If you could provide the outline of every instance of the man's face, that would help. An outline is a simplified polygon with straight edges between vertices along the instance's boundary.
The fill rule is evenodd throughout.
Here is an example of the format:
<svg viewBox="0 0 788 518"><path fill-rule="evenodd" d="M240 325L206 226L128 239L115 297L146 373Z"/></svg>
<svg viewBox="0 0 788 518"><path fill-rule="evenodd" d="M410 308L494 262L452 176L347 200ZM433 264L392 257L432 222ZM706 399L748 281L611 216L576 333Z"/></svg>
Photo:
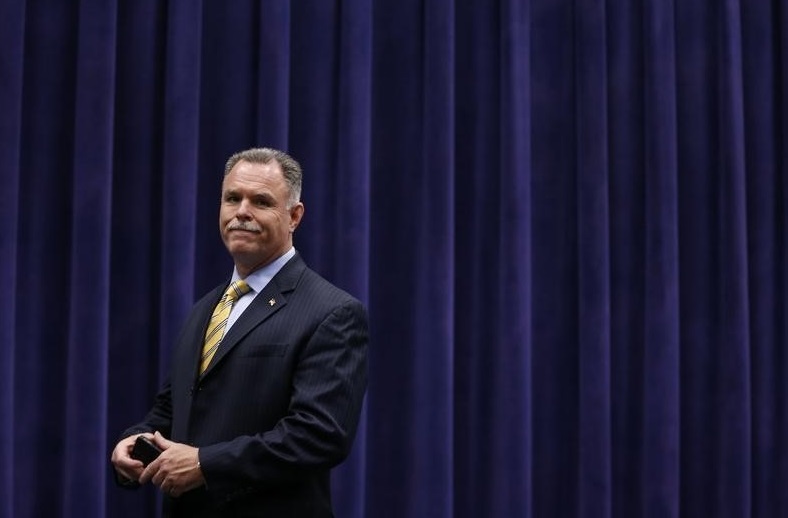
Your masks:
<svg viewBox="0 0 788 518"><path fill-rule="evenodd" d="M292 245L292 233L300 222L304 209L303 204L298 203L287 209L289 190L278 163L274 160L267 164L250 163L242 160L235 165L223 180L220 214L220 230L224 244L233 258L240 274L244 277L253 271L269 263L287 251Z"/></svg>

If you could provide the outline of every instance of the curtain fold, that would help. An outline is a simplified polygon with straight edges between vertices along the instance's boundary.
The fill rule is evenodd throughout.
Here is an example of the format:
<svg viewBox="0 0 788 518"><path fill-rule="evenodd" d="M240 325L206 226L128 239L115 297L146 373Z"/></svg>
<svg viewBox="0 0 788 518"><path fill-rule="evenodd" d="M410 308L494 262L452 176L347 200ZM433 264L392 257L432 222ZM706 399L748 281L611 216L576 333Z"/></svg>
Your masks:
<svg viewBox="0 0 788 518"><path fill-rule="evenodd" d="M718 296L714 275L717 270L717 256L714 252L716 237L715 219L716 147L714 136L718 123L716 108L718 91L708 86L716 84L713 47L703 43L716 37L714 11L704 4L677 4L677 53L692 56L697 66L688 61L677 69L683 88L678 100L678 121L682 137L679 141L679 151L684 169L694 173L679 176L681 197L679 201L682 213L692 216L684 219L680 231L682 286L680 302L681 314L681 340L686 345L681 352L681 390L684 395L681 411L681 441L695 446L691 449L683 448L681 462L681 488L698 488L695 492L683 491L681 495L681 514L714 513L722 512L716 507L714 475L718 469L715 454L716 426L715 403L709 396L718 392L714 377L717 354L712 345L716 342L713 305Z"/></svg>
<svg viewBox="0 0 788 518"><path fill-rule="evenodd" d="M575 6L574 19L575 46L574 55L576 102L576 171L577 177L578 302L577 313L578 337L579 414L578 419L579 432L578 517L612 516L612 501L611 451L612 447L611 418L610 256L608 155L606 26L604 2L590 2Z"/></svg>
<svg viewBox="0 0 788 518"><path fill-rule="evenodd" d="M719 76L720 96L718 101L720 162L718 199L719 207L718 219L720 271L717 281L719 288L719 315L720 331L718 353L718 379L723 388L718 405L718 421L721 425L718 446L721 460L718 472L718 515L734 517L749 513L752 507L751 468L752 451L751 430L752 411L749 319L747 221L744 139L742 43L739 1L726 1L720 6L719 23L722 44L719 50Z"/></svg>
<svg viewBox="0 0 788 518"><path fill-rule="evenodd" d="M577 303L577 231L578 215L576 207L577 181L573 173L576 165L577 134L574 124L576 102L574 86L575 55L573 3L562 1L531 3L530 83L531 87L531 202L528 208L531 215L531 281L532 335L531 403L533 428L525 433L531 433L533 447L532 472L533 516L573 516L577 514L578 474L575 468L578 464L578 427L579 411Z"/></svg>
<svg viewBox="0 0 788 518"><path fill-rule="evenodd" d="M780 30L788 20L788 9L779 5L774 7L777 12L770 19L777 23L774 27L776 34L772 42L776 41L777 48L774 53L779 72L774 73L779 79L774 96L773 111L780 114L781 124L777 124L777 147L779 154L775 158L775 169L778 174L775 182L777 194L777 229L775 241L779 249L776 253L779 265L776 285L781 289L773 299L763 299L777 301L778 320L783 324L777 327L772 344L785 344L788 340L788 304L785 297L788 292L788 212L785 207L785 202L788 198L788 164L783 150L788 149L788 104L784 100L788 94L788 75L785 71L788 66L788 35ZM779 420L775 430L777 440L788 435L788 399L777 397L778 405L770 406L764 401L764 408L775 408ZM784 347L776 354L777 372L776 376L781 380L777 386L779 395L785 394L788 389L788 376L783 375L788 366L788 356ZM777 459L777 481L788 479L788 454L785 442L780 442L777 448L784 455L775 455L773 450L770 459ZM772 496L776 512L788 513L788 495L778 488ZM771 509L770 502L765 502L764 508ZM753 53L758 48L754 46Z"/></svg>
<svg viewBox="0 0 788 518"><path fill-rule="evenodd" d="M338 17L341 29L337 44L338 52L337 95L332 104L336 106L336 122L327 130L335 135L336 148L330 161L338 187L334 198L336 205L332 211L332 225L320 233L334 238L329 240L331 252L324 254L331 258L336 283L355 295L366 304L370 299L370 240L371 181L372 77L372 4L364 0L352 0L340 6ZM354 448L348 460L332 474L334 502L347 516L366 517L367 471L367 413L365 405L357 432ZM324 197L311 195L310 200Z"/></svg>
<svg viewBox="0 0 788 518"><path fill-rule="evenodd" d="M291 69L290 57L294 51L291 37L293 21L292 8L298 9L298 4L293 5L288 0L277 0L263 4L252 2L258 22L255 28L257 35L257 45L248 47L256 53L257 79L256 90L257 96L255 100L257 109L255 142L264 142L277 149L288 149L289 145L288 139L290 114L293 108L290 103L291 77L295 74ZM238 8L237 13L242 16L248 16L247 10Z"/></svg>
<svg viewBox="0 0 788 518"><path fill-rule="evenodd" d="M24 3L5 3L0 6L0 61L7 76L0 83L0 111L4 114L0 119L0 170L2 174L2 187L0 193L0 292L5 300L11 300L2 305L0 312L0 344L15 344L17 315L16 302L19 284L17 280L20 213L19 209L21 142L23 81L24 68L25 8ZM16 404L14 395L16 348L7 345L0 357L0 447L0 508L0 516L11 516L16 504L13 494L15 475L14 464L16 460L14 435L15 425L14 416Z"/></svg>
<svg viewBox="0 0 788 518"><path fill-rule="evenodd" d="M160 261L159 342L166 345L159 349L159 379L167 374L172 344L194 301L200 294L194 292L196 241L197 229L195 215L197 206L200 135L201 34L203 17L202 2L169 2L166 24L163 118L163 144L161 174L161 222L153 222L154 227L160 223Z"/></svg>
<svg viewBox="0 0 788 518"><path fill-rule="evenodd" d="M69 222L71 243L68 278L67 347L65 353L65 384L63 394L64 421L60 433L64 450L63 495L63 515L70 516L98 515L104 511L107 482L104 477L84 477L85 473L104 473L107 461L97 456L84 457L82 452L93 449L106 450L108 352L106 346L109 334L110 265L112 206L112 182L116 37L116 4L112 2L84 2L79 6L76 51L76 79L74 105L74 128L66 133L73 139L71 217ZM68 171L68 162L60 165Z"/></svg>
<svg viewBox="0 0 788 518"><path fill-rule="evenodd" d="M370 357L371 374L368 400L366 516L373 514L388 516L452 516L452 417L453 349L440 346L453 340L452 301L454 267L453 244L453 164L454 138L452 133L454 45L452 3L444 0L424 3L411 0L403 2L376 5L373 10L372 115L372 165L370 217L371 257L392 257L391 262L370 261L370 295L371 327L385 333L390 347L378 345ZM389 121L385 126L375 125L375 121Z"/></svg>
<svg viewBox="0 0 788 518"><path fill-rule="evenodd" d="M496 339L486 341L495 359L493 370L483 383L492 385L492 394L506 395L489 400L492 411L491 427L497 430L488 455L490 466L485 493L471 490L477 483L472 476L464 475L471 484L460 484L455 477L455 495L477 495L468 502L456 498L455 516L471 516L483 514L489 509L498 514L508 516L532 516L532 410L531 351L532 347L531 286L532 257L531 222L531 158L530 133L531 129L530 60L530 15L528 2L508 1L501 4L497 14L500 26L498 55L500 62L500 90L498 130L501 136L498 146L500 157L500 203L497 208L496 275L495 282L498 311L495 319ZM486 442L472 444L477 456L484 458L487 447ZM486 288L486 281L472 292L465 292L461 297L469 298ZM455 396L455 414L467 403ZM475 427L472 421L460 424L455 418L455 427L466 428ZM466 341L464 346L470 349L479 346ZM463 454L455 449L455 459L463 458ZM455 474L462 465L455 460ZM457 313L455 321L466 318ZM458 271L454 278L459 279L463 274ZM455 372L455 384L459 385L459 378ZM463 226L455 224L458 234Z"/></svg>
<svg viewBox="0 0 788 518"><path fill-rule="evenodd" d="M642 10L640 5L624 1L608 3L606 35L609 51L607 81L609 181L610 249L611 389L612 450L611 459L613 493L610 498L614 516L640 515L645 488L641 482L643 451L642 441L644 354L642 346L644 321L643 311L645 254L641 252L645 247L645 213L643 209L645 197L645 176L643 172L644 140L641 135L644 122L644 92Z"/></svg>
<svg viewBox="0 0 788 518"><path fill-rule="evenodd" d="M65 464L66 449L63 443L67 381L66 371L70 312L66 301L61 306L65 311L42 312L48 294L70 297L73 190L74 127L77 71L71 66L76 60L78 39L75 32L68 29L69 25L76 27L78 13L64 5L46 6L28 4L23 22L25 42L21 106L22 121L19 130L19 162L7 172L19 177L17 203L24 202L30 209L19 206L16 249L16 283L26 289L14 293L15 333L12 340L14 365L12 394L14 412L2 420L12 422L14 480L9 497L13 496L12 516L46 515L49 506L59 509L66 507L64 488L68 482L69 468ZM33 488L47 495L48 499L23 497L19 488ZM62 175L62 181L52 178L51 171Z"/></svg>
<svg viewBox="0 0 788 518"><path fill-rule="evenodd" d="M677 78L676 23L673 3L655 2L647 5L643 11L644 104L644 149L643 164L645 177L644 222L644 276L643 369L642 430L643 457L639 484L643 487L643 500L639 514L645 517L679 516L679 463L680 433L679 330L680 315L679 292L680 279L679 256L679 240L678 173Z"/></svg>
<svg viewBox="0 0 788 518"><path fill-rule="evenodd" d="M751 378L752 401L761 402L752 406L751 435L753 456L751 465L752 481L751 501L754 515L761 515L768 509L780 509L780 490L774 484L779 478L778 464L784 450L779 435L779 403L774 399L780 392L780 369L774 359L781 356L777 342L780 314L779 306L767 303L776 299L781 292L777 279L781 278L778 215L781 193L774 188L779 183L779 144L775 136L779 115L774 109L775 94L772 87L775 83L775 51L770 44L775 39L774 8L767 2L754 2L749 9L742 11L741 26L742 74L749 79L743 85L743 107L743 129L747 135L743 149L747 223L746 231L748 248L752 251L748 259L748 275L751 285L748 296L750 308L747 314L750 324L751 373L759 373Z"/></svg>

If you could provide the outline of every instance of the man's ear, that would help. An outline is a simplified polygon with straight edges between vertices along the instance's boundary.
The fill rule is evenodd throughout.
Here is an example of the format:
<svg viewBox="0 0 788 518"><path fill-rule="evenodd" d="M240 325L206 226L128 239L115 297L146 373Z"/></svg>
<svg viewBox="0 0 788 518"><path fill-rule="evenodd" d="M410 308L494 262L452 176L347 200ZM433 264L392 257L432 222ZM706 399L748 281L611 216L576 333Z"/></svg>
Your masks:
<svg viewBox="0 0 788 518"><path fill-rule="evenodd" d="M290 232L293 233L296 229L300 223L300 222L303 217L305 210L304 204L302 202L298 202L292 206L289 210L291 219L290 226Z"/></svg>

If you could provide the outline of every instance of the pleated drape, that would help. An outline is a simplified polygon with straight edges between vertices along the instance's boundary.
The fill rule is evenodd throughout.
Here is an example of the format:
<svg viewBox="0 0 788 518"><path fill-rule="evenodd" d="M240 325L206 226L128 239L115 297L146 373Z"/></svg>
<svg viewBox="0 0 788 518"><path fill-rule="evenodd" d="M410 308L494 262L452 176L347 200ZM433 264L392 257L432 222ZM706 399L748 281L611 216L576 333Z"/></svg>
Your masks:
<svg viewBox="0 0 788 518"><path fill-rule="evenodd" d="M107 449L106 432L99 426L86 426L85 423L107 423L108 393L106 389L108 376L108 341L109 334L110 264L112 213L112 178L114 127L115 48L117 5L113 2L88 1L81 4L77 14L75 85L73 107L73 128L65 129L66 140L73 140L71 158L58 164L62 171L70 171L71 191L65 190L60 196L71 199L70 218L56 226L68 236L69 249L63 273L69 286L79 288L69 290L64 302L67 308L67 347L64 352L62 417L58 439L63 448L62 510L65 516L100 515L105 509L106 479L99 477L85 478L84 473L103 473L107 467L105 461L96 455L84 457L84 451ZM45 225L56 215L41 210ZM30 193L37 193L37 186L30 185ZM54 434L58 428L50 425L49 430ZM42 363L48 361L40 349ZM47 284L42 282L41 289L46 292ZM45 402L44 415L49 409ZM30 272L35 276L43 272Z"/></svg>
<svg viewBox="0 0 788 518"><path fill-rule="evenodd" d="M6 344L0 357L0 446L0 493L3 497L0 503L0 516L12 516L15 503L13 496L15 455L15 423L13 419L15 400L14 396L16 347L8 344L15 344L16 332L18 281L16 277L19 212L19 200L20 178L18 166L21 154L21 125L22 74L24 59L24 24L25 10L23 5L7 3L0 6L0 29L4 35L3 44L0 48L0 59L8 73L6 79L0 82L0 109L4 115L0 119L0 167L2 182L0 190L0 266L0 292L4 301L0 315L0 343Z"/></svg>

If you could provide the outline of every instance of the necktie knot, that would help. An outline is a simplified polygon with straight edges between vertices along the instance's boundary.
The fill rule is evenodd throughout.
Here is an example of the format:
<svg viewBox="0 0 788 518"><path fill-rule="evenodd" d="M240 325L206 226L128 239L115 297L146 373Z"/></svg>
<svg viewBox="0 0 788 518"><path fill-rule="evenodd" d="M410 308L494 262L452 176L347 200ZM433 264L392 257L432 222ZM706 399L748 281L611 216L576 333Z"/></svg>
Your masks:
<svg viewBox="0 0 788 518"><path fill-rule="evenodd" d="M224 298L232 300L234 302L238 300L242 296L247 293L251 290L250 286L243 280L239 280L230 284L224 294Z"/></svg>

